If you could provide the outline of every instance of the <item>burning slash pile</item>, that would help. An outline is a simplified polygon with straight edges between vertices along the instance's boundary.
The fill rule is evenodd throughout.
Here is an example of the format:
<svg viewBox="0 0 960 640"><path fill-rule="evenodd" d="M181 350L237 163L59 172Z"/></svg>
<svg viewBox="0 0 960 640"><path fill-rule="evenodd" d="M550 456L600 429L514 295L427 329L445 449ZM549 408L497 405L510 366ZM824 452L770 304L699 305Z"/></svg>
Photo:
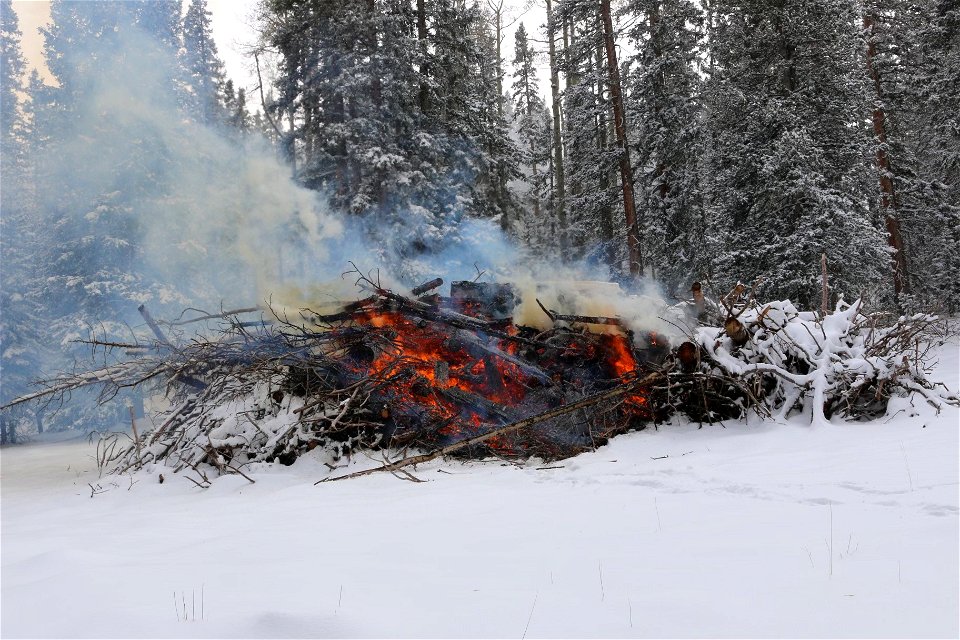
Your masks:
<svg viewBox="0 0 960 640"><path fill-rule="evenodd" d="M100 462L122 472L153 464L197 472L197 485L209 485L208 471L242 474L247 463L277 461L285 464L318 447L330 453L330 463L357 450L428 452L389 462L379 469L406 474L402 467L442 456L561 459L598 447L613 436L666 420L678 411L701 423L739 417L749 410L782 418L792 411L804 411L818 424L836 414L855 419L882 416L892 395L919 392L930 404L959 403L956 396L925 378L923 346L937 327L932 316L903 317L882 327L856 305L840 304L832 314L800 313L787 301L758 306L740 287L714 303L695 292L695 302L672 309L701 319L687 340L669 341L659 333L631 331L621 318L563 314L539 305L550 326L542 330L513 323L517 294L510 285L455 281L447 298L436 293L443 281L437 278L402 296L361 275L357 283L371 295L327 315L302 310L296 322L280 312L271 320L242 321L243 310L166 325L213 319L222 322L216 337L174 344L144 308L140 309L157 340L125 344L92 341L103 348L124 348L130 359L96 371L60 376L17 402L64 393L84 385L103 384L107 396L122 388L164 381L174 403L151 432L133 435L128 446L103 441Z"/></svg>

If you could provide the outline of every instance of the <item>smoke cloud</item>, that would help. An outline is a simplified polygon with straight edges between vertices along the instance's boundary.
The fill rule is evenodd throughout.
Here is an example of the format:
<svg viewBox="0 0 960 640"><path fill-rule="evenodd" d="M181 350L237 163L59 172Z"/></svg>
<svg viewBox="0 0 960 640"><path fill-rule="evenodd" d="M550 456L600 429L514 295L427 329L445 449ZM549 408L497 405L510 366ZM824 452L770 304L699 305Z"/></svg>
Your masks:
<svg viewBox="0 0 960 640"><path fill-rule="evenodd" d="M323 195L299 186L273 148L255 135L242 137L221 128L202 125L185 118L170 83L176 64L155 47L150 36L134 31L120 35L122 54L109 60L75 109L77 114L60 156L50 160L52 179L68 186L75 200L96 201L109 208L113 197L124 204L112 213L142 251L139 266L156 285L139 300L158 305L242 306L267 301L285 308L319 307L359 296L352 279L341 277L353 261L363 272L375 272L385 285L402 289L434 275L451 280L480 278L514 283L521 295L518 322L543 327L548 320L535 301L565 313L623 316L632 328L675 334L671 326L658 318L666 304L655 289L631 298L609 281L610 273L597 266L557 264L558 260L534 259L508 239L493 221L464 218L439 251L415 253L399 245L409 239L395 235L388 241L373 242L371 230L383 221L332 211ZM413 211L405 220L410 240L418 237L417 218Z"/></svg>

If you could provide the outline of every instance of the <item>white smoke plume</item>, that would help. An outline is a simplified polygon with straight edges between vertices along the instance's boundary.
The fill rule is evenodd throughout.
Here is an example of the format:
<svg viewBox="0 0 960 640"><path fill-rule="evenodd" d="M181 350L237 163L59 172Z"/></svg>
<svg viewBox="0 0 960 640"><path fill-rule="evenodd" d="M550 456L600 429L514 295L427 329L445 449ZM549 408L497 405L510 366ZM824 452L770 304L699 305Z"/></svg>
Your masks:
<svg viewBox="0 0 960 640"><path fill-rule="evenodd" d="M639 296L630 296L609 282L609 273L597 267L560 265L555 261L530 259L490 221L464 219L454 242L443 251L403 256L405 279L387 269L398 257L385 255L386 247L371 244L365 225L379 223L331 210L321 194L302 188L292 178L290 168L277 159L276 151L253 135L242 141L218 127L205 126L185 118L169 85L174 60L165 61L146 35L134 33L123 34L125 54L110 62L86 101L77 108L76 135L55 174L66 178L83 194L104 193L117 175L147 175L163 187L134 200L127 212L136 228L145 264L152 276L182 292L169 302L232 306L266 302L287 308L308 307L319 310L327 304L362 296L345 273L353 262L366 273L375 273L384 285L400 289L412 285L409 274L443 277L447 281L480 278L513 283L521 295L516 321L533 326L546 326L547 320L536 301L566 314L622 316L630 328L671 334L677 331L660 318L666 303L652 287ZM119 189L133 190L135 185L118 185Z"/></svg>

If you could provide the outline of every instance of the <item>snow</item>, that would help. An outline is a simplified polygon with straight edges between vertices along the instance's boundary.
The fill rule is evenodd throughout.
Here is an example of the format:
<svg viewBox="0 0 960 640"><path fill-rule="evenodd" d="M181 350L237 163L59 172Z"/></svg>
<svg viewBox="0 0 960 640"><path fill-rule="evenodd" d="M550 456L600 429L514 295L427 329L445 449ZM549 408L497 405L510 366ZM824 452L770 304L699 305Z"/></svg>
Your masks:
<svg viewBox="0 0 960 640"><path fill-rule="evenodd" d="M247 471L256 485L236 476L220 477L204 492L182 477L148 470L133 478L98 477L87 440L5 448L2 452L2 637L664 637L695 636L958 637L960 510L958 506L958 410L949 407L938 415L921 399L899 402L888 418L869 423L831 423L812 429L804 420L731 422L721 426L672 425L619 437L598 451L551 465L435 462L415 470L426 483L405 482L388 475L313 485L332 473L316 459L303 458L290 468L262 464ZM943 349L937 375L956 390L960 363L955 342ZM352 469L374 464L355 459Z"/></svg>

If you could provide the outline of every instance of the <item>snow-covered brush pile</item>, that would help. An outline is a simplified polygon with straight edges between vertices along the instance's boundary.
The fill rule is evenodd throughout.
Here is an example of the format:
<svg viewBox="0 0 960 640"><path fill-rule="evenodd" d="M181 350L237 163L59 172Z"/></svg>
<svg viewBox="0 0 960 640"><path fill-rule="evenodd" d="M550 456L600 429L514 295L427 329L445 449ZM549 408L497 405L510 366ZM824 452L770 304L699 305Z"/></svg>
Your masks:
<svg viewBox="0 0 960 640"><path fill-rule="evenodd" d="M728 314L724 329L701 325L695 330L695 340L702 350L702 367L735 378L744 384L757 408L779 420L795 410L805 413L815 425L822 424L835 414L851 419L867 419L881 416L887 411L889 397L915 392L938 408L942 403L957 404L957 396L943 385L930 381L928 354L931 344L943 337L946 325L933 316L918 314L885 321L884 314L866 315L859 300L850 305L841 301L832 313L801 312L788 300L761 305L750 304L738 311Z"/></svg>
<svg viewBox="0 0 960 640"><path fill-rule="evenodd" d="M788 301L760 305L743 300L743 286L709 308L704 299L661 312L677 321L695 324L688 341L629 329L628 318L562 314L539 305L552 326L546 330L513 324L514 292L510 286L455 282L448 298L432 292L443 283L438 278L401 296L362 276L358 282L370 295L326 316L303 310L295 323L282 314L243 320L252 309L197 318L220 323L212 334L171 341L162 330L186 323L158 323L142 310L155 342L93 343L108 350L124 349L128 359L97 370L60 376L27 398L57 397L79 387L100 383L107 397L124 387L146 386L166 392L172 404L149 432L103 438L98 453L101 466L125 473L151 465L184 472L200 486L209 486L210 474L244 473L244 466L258 462L290 464L305 452L320 448L331 468L344 455L373 450L385 460L381 469L408 476L405 467L440 456L561 459L601 446L613 436L669 420L678 413L703 423L741 417L749 411L779 420L798 410L820 425L834 416L868 420L884 414L890 397L917 394L932 405L960 404L956 394L927 378L926 348L944 330L934 317L923 315L886 319L841 302L832 313L800 312ZM689 317L699 311L699 325Z"/></svg>

